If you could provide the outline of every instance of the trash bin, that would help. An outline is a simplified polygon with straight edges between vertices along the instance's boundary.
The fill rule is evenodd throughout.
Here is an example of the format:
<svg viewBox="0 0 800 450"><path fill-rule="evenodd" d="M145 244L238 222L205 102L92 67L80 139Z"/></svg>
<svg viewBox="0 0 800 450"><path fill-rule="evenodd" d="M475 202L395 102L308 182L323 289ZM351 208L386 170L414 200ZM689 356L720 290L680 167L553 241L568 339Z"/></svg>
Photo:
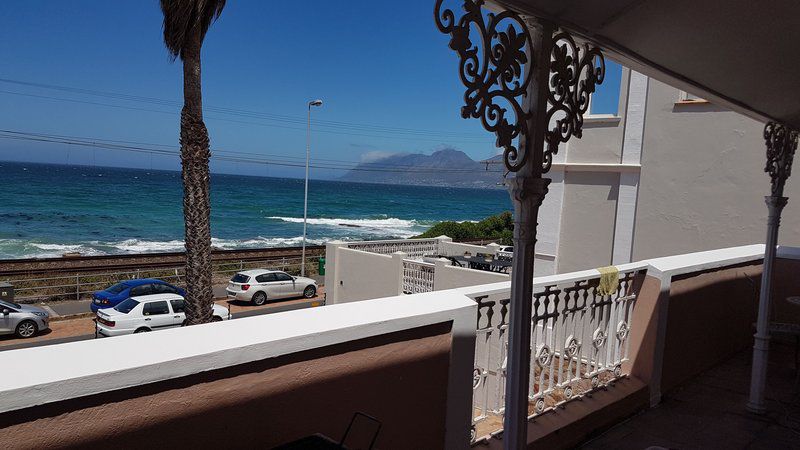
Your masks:
<svg viewBox="0 0 800 450"><path fill-rule="evenodd" d="M320 257L318 261L318 274L321 275L325 275L325 268L326 260L324 257Z"/></svg>
<svg viewBox="0 0 800 450"><path fill-rule="evenodd" d="M12 284L5 282L0 282L0 300L11 302L15 301L14 300L14 287Z"/></svg>

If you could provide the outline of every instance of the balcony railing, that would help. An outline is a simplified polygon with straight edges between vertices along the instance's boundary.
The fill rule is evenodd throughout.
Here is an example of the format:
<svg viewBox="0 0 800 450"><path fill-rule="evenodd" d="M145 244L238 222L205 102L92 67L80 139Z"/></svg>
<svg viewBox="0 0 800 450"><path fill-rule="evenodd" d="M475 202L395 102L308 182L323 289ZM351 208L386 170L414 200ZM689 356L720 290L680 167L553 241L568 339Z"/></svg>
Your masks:
<svg viewBox="0 0 800 450"><path fill-rule="evenodd" d="M404 294L413 294L434 291L435 264L417 261L403 260L403 283L402 288Z"/></svg>
<svg viewBox="0 0 800 450"><path fill-rule="evenodd" d="M355 242L346 244L347 248L373 253L388 255L397 252L402 252L412 259L421 259L425 256L434 256L440 254L440 239L405 239L403 240L394 240L372 241Z"/></svg>
<svg viewBox="0 0 800 450"><path fill-rule="evenodd" d="M531 418L606 386L625 375L621 366L628 358L628 339L635 300L634 279L640 268L633 266L620 271L617 285L611 294L603 295L599 292L600 274L596 270L537 279L533 301L529 398L529 413ZM476 361L473 373L473 440L487 438L502 427L508 341L507 332L510 307L509 292L479 293L469 294L478 304L476 351Z"/></svg>

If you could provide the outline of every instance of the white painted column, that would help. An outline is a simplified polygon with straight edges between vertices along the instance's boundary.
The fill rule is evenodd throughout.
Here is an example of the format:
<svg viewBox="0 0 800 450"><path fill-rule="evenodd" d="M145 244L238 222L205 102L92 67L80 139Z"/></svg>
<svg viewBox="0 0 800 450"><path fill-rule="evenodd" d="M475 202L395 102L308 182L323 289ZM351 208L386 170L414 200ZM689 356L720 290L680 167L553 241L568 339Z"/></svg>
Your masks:
<svg viewBox="0 0 800 450"><path fill-rule="evenodd" d="M622 171L620 175L620 180L617 205L612 256L612 265L631 262L634 234L634 228L640 177L640 171ZM646 108L649 78L641 73L630 71L626 115L621 164L640 165L646 116Z"/></svg>

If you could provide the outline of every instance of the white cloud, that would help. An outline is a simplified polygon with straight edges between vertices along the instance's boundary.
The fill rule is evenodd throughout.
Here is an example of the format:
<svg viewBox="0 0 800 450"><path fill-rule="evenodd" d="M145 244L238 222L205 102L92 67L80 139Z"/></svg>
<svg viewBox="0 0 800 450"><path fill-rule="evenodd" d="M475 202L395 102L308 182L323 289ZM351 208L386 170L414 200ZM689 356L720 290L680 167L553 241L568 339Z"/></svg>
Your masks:
<svg viewBox="0 0 800 450"><path fill-rule="evenodd" d="M360 155L360 159L361 163L369 163L374 162L393 156L403 154L403 152L399 152L387 151L376 150L376 151L365 152Z"/></svg>

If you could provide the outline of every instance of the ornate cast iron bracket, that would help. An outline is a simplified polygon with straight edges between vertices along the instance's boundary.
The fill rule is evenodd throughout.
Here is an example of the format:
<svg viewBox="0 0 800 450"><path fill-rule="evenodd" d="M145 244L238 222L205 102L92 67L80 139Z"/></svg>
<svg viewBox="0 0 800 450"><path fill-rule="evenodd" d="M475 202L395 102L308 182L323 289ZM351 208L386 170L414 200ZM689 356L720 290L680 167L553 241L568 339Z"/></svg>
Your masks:
<svg viewBox="0 0 800 450"><path fill-rule="evenodd" d="M791 169L794 156L798 143L798 132L790 129L779 123L771 122L765 126L764 133L764 138L766 142L766 150L767 162L764 170L770 175L771 181L772 197L782 197L785 183L791 174Z"/></svg>
<svg viewBox="0 0 800 450"><path fill-rule="evenodd" d="M550 52L550 74L547 86L548 110L540 114L544 119L542 125L548 128L544 136L545 144L541 172L545 173L549 170L560 143L566 142L573 136L580 138L582 134L583 116L589 108L590 96L604 79L605 69L604 59L599 49L585 44L580 46L565 30L557 31L552 37L552 49L534 49L528 26L522 17L508 9L496 14L483 12L484 0L463 0L463 14L457 19L453 10L442 7L443 0L437 0L435 6L435 21L440 32L451 35L450 48L459 54L459 75L466 88L462 117L480 119L484 128L497 135L496 146L503 149L503 157L506 168L513 172L519 171L530 159L531 120L537 112L526 110L523 101L532 82L534 51ZM518 148L513 141L524 136L525 148ZM477 31L477 44L471 40L472 31Z"/></svg>

